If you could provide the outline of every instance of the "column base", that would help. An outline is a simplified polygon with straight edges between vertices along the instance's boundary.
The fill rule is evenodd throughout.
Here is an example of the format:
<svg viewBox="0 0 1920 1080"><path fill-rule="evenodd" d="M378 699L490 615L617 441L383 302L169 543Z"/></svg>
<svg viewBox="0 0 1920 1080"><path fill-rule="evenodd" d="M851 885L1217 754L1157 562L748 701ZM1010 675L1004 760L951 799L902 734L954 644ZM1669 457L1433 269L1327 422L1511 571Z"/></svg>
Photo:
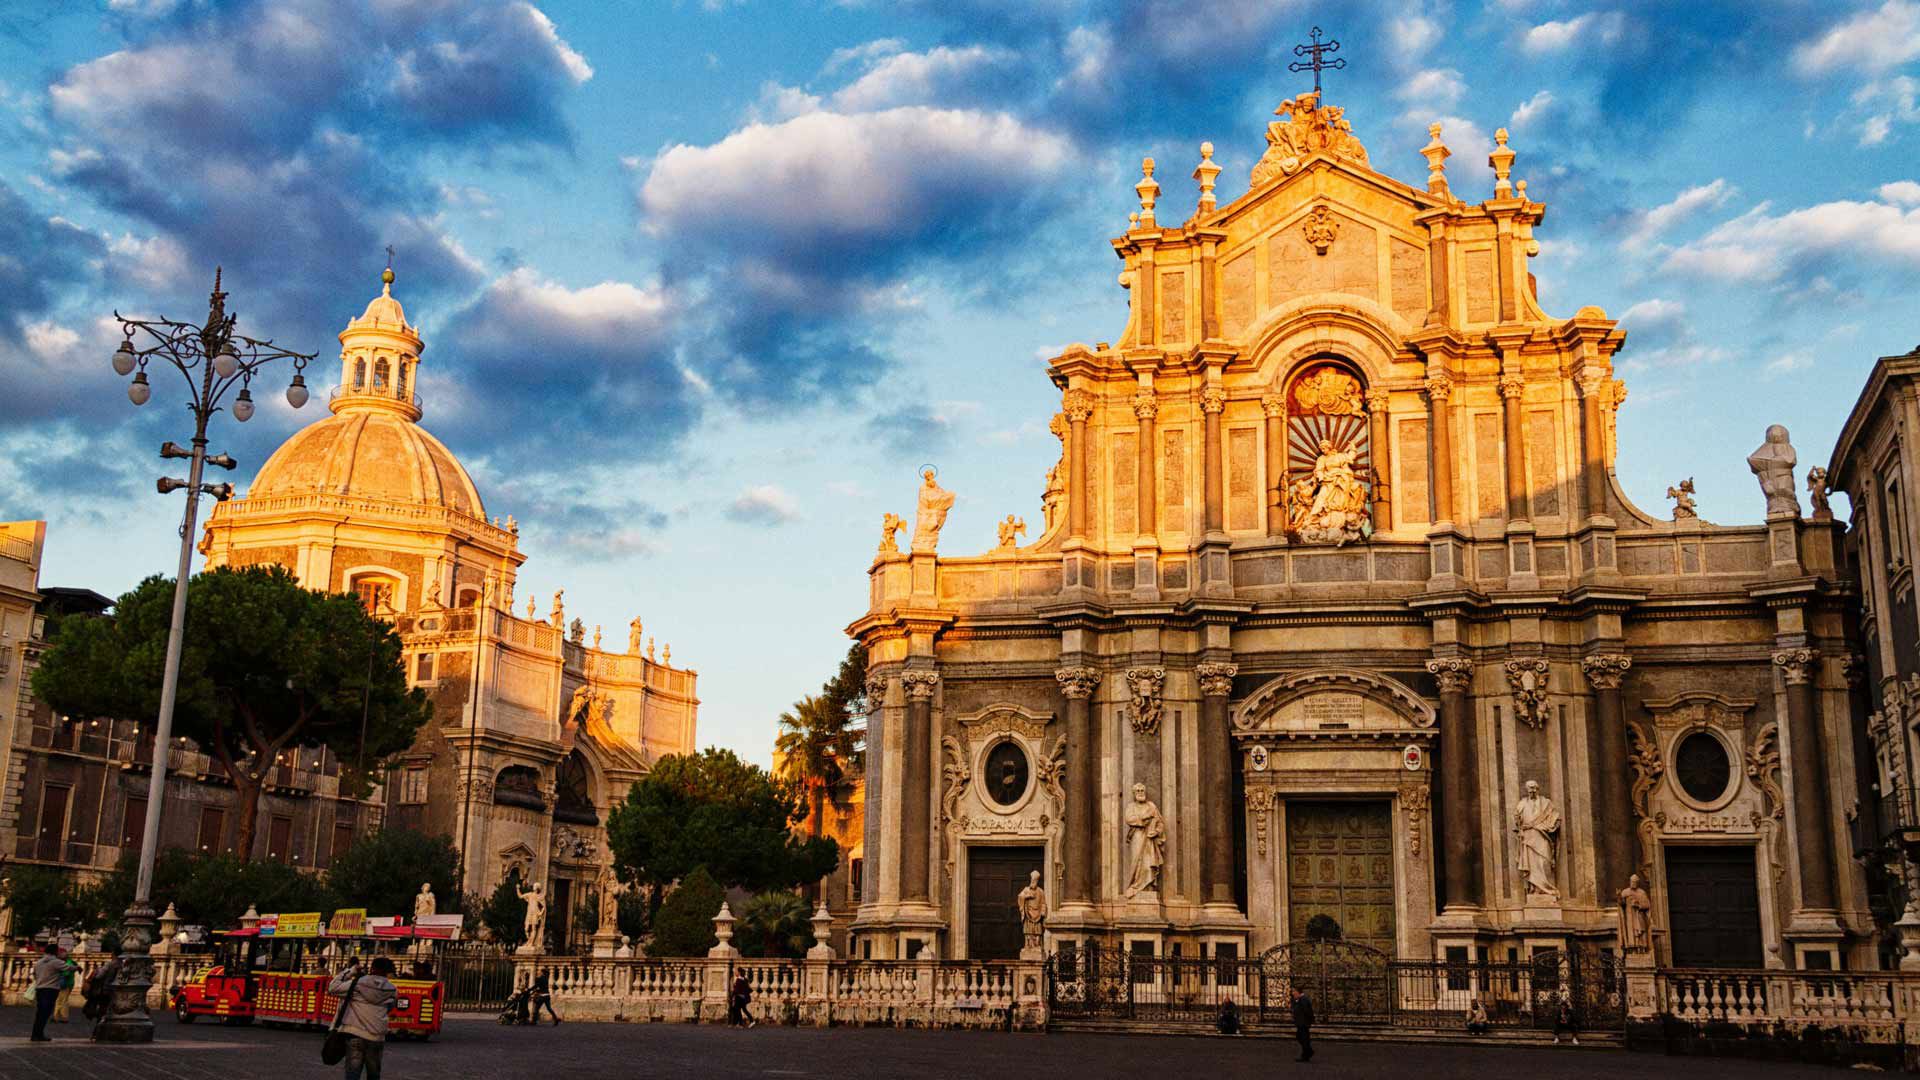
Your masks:
<svg viewBox="0 0 1920 1080"><path fill-rule="evenodd" d="M1902 955L1899 961L1899 969L1905 971L1920 971L1920 915L1910 910L1895 924L1902 950Z"/></svg>
<svg viewBox="0 0 1920 1080"><path fill-rule="evenodd" d="M1839 970L1842 962L1842 946L1847 934L1835 912L1828 910L1804 910L1794 912L1784 935L1789 952L1785 959L1787 966L1800 970Z"/></svg>

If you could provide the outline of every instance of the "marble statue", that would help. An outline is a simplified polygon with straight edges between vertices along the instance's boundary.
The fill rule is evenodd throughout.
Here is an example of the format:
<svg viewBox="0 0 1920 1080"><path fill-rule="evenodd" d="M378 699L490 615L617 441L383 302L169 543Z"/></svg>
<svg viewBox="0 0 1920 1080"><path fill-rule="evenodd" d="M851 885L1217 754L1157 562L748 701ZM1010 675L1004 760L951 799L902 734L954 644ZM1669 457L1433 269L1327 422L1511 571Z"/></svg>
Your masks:
<svg viewBox="0 0 1920 1080"><path fill-rule="evenodd" d="M550 617L552 625L556 630L563 630L565 625L564 601L564 589L554 591Z"/></svg>
<svg viewBox="0 0 1920 1080"><path fill-rule="evenodd" d="M1047 899L1041 884L1041 874L1038 870L1030 872L1029 884L1016 896L1016 904L1021 920L1023 935L1023 952L1029 950L1040 951L1043 947L1044 924L1047 912Z"/></svg>
<svg viewBox="0 0 1920 1080"><path fill-rule="evenodd" d="M569 639L574 645L583 643L585 631L584 622L577 617L572 620L568 633Z"/></svg>
<svg viewBox="0 0 1920 1080"><path fill-rule="evenodd" d="M517 895L526 903L526 912L523 923L524 940L522 948L531 951L544 951L544 935L547 901L542 883L535 882L530 889L516 886Z"/></svg>
<svg viewBox="0 0 1920 1080"><path fill-rule="evenodd" d="M1793 470L1797 462L1797 455L1789 440L1788 430L1782 425L1775 424L1768 427L1763 444L1748 457L1747 461L1767 499L1767 514L1770 518L1777 515L1798 517L1799 513Z"/></svg>
<svg viewBox="0 0 1920 1080"><path fill-rule="evenodd" d="M1129 900L1142 892L1158 892L1165 852L1166 824L1156 804L1148 799L1145 784L1135 783L1132 789L1132 801L1124 815L1128 836L1131 872L1124 894Z"/></svg>
<svg viewBox="0 0 1920 1080"><path fill-rule="evenodd" d="M1833 519L1829 499L1828 471L1822 467L1816 466L1809 469L1807 476L1807 487L1813 510L1812 521L1829 521Z"/></svg>
<svg viewBox="0 0 1920 1080"><path fill-rule="evenodd" d="M923 483L919 491L915 525L910 544L912 552L931 553L936 550L940 533L955 499L954 493L940 487L936 481L936 471L928 466L922 473Z"/></svg>
<svg viewBox="0 0 1920 1080"><path fill-rule="evenodd" d="M655 644L653 639L649 638L647 642L646 651L646 657L649 662L655 661Z"/></svg>
<svg viewBox="0 0 1920 1080"><path fill-rule="evenodd" d="M896 534L905 527L905 521L897 515L889 512L883 515L882 537L878 549L879 553L898 553Z"/></svg>
<svg viewBox="0 0 1920 1080"><path fill-rule="evenodd" d="M1515 867L1523 877L1528 898L1537 895L1558 900L1559 894L1554 881L1555 845L1561 822L1560 813L1549 798L1541 794L1539 782L1528 780L1525 785L1525 796L1515 804L1513 831L1521 838Z"/></svg>
<svg viewBox="0 0 1920 1080"><path fill-rule="evenodd" d="M999 547L1003 549L1010 549L1017 546L1017 536L1025 533L1027 529L1026 523L1015 515L1010 514L997 526Z"/></svg>
<svg viewBox="0 0 1920 1080"><path fill-rule="evenodd" d="M1366 486L1353 471L1358 451L1352 448L1336 449L1330 440L1322 439L1317 447L1319 451L1308 484L1296 485L1301 494L1311 490L1311 497L1298 512L1296 527L1302 541L1309 543L1332 543L1336 546L1363 538L1369 530Z"/></svg>
<svg viewBox="0 0 1920 1080"><path fill-rule="evenodd" d="M626 890L626 886L620 881L610 862L603 865L596 882L598 887L599 899L598 925L601 932L617 932L618 904L620 895Z"/></svg>
<svg viewBox="0 0 1920 1080"><path fill-rule="evenodd" d="M1667 497L1674 500L1673 521L1694 519L1698 517L1696 505L1694 479L1690 477L1667 489Z"/></svg>
<svg viewBox="0 0 1920 1080"><path fill-rule="evenodd" d="M643 623L640 617L636 616L630 623L629 630L630 630L627 651L629 655L641 653L643 636L642 638Z"/></svg>
<svg viewBox="0 0 1920 1080"><path fill-rule="evenodd" d="M1641 877L1637 873L1630 876L1630 882L1618 895L1620 918L1619 936L1623 951L1627 953L1645 952L1651 950L1651 930L1650 926L1651 898L1643 885Z"/></svg>
<svg viewBox="0 0 1920 1080"><path fill-rule="evenodd" d="M423 917L437 915L437 902L430 883L423 883L414 901L414 917L416 924Z"/></svg>

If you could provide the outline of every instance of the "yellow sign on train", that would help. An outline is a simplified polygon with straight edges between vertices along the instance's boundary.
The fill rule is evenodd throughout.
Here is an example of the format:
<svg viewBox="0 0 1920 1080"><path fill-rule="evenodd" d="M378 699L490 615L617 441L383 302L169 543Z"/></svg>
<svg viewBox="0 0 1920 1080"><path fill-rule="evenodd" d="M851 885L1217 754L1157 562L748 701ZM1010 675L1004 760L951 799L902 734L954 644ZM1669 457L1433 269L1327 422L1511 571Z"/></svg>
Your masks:
<svg viewBox="0 0 1920 1080"><path fill-rule="evenodd" d="M284 913L279 915L274 933L275 938L313 938L318 936L321 912L288 914Z"/></svg>

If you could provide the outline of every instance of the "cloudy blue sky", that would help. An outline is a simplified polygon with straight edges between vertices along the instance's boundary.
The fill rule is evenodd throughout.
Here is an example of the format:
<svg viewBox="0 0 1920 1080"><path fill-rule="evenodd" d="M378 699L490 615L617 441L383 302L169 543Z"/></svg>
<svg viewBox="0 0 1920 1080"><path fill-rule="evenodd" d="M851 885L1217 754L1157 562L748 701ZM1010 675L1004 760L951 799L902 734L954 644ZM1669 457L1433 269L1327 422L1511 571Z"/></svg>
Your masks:
<svg viewBox="0 0 1920 1080"><path fill-rule="evenodd" d="M702 674L702 738L765 760L776 713L828 676L865 601L865 572L882 512L910 510L916 464L933 460L959 498L942 547L984 551L1007 512L1036 521L1055 400L1039 358L1068 342L1114 338L1125 314L1107 238L1124 228L1141 155L1162 161L1163 205L1185 216L1199 142L1216 143L1223 201L1242 192L1274 104L1308 85L1285 65L1315 21L1342 41L1349 67L1326 78L1379 169L1418 183L1426 124L1445 122L1456 194L1489 194L1488 135L1510 127L1519 175L1549 208L1536 267L1546 308L1559 316L1596 303L1626 323L1620 474L1640 504L1658 510L1667 484L1694 474L1710 521L1757 521L1763 506L1743 462L1770 420L1789 424L1804 463L1824 459L1871 360L1920 342L1920 0L1653 3L1576 0L1347 4L1037 0L594 2L113 0L99 4L0 3L0 515L51 520L46 582L114 593L171 564L179 498L153 495L154 447L187 425L173 386L136 413L108 368L113 310L199 317L214 264L222 264L243 331L323 354L375 289L390 242L409 315L425 329L424 423L463 456L493 511L524 521L522 596L561 587L586 621L619 628L634 614ZM308 415L277 406L242 427L223 420L215 442L251 470Z"/></svg>

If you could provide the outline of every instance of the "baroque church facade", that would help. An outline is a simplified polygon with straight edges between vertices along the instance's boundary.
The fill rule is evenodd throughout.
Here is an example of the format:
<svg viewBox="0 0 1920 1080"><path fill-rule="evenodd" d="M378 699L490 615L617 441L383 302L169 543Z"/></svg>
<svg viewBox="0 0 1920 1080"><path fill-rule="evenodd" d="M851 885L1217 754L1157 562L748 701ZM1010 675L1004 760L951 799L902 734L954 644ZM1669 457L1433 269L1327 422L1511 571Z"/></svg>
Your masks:
<svg viewBox="0 0 1920 1080"><path fill-rule="evenodd" d="M433 701L433 718L388 772L384 786L384 823L449 836L465 854L465 892L488 893L511 873L546 888L550 937L572 926L571 908L604 883L606 816L656 759L695 748L697 672L657 653L638 617L603 648L603 630L568 617L561 591L544 607L530 594L517 615L515 593L524 560L516 521L489 517L480 493L454 454L423 428L415 377L425 343L392 293L393 271L387 270L381 292L341 334L341 382L330 398L331 414L291 436L260 469L245 496L216 506L199 543L208 567L280 564L311 588L356 593L400 633L408 679Z"/></svg>
<svg viewBox="0 0 1920 1080"><path fill-rule="evenodd" d="M870 649L868 763L857 955L996 958L1020 947L1008 924L1017 891L1038 871L1047 897L1049 946L1225 958L1251 955L1333 925L1346 940L1409 958L1505 958L1547 948L1619 949L1621 893L1638 874L1651 900L1653 947L1661 963L1802 967L1875 967L1868 881L1851 854L1863 669L1846 612L1857 599L1838 524L1800 514L1784 428L1749 459L1768 496L1763 523L1720 527L1681 507L1664 521L1631 504L1615 481L1615 414L1627 395L1612 363L1626 336L1599 307L1549 314L1527 269L1547 209L1516 176L1505 130L1490 157L1492 191L1466 191L1435 124L1421 187L1379 172L1340 111L1313 92L1282 104L1244 197L1219 205L1211 143L1202 145L1196 211L1171 222L1149 158L1128 229L1112 241L1129 303L1117 341L1070 346L1050 361L1062 455L1046 479L1042 535L977 555L942 555L938 535L954 496L926 475L906 551L891 514L870 569L870 607L848 630Z"/></svg>

